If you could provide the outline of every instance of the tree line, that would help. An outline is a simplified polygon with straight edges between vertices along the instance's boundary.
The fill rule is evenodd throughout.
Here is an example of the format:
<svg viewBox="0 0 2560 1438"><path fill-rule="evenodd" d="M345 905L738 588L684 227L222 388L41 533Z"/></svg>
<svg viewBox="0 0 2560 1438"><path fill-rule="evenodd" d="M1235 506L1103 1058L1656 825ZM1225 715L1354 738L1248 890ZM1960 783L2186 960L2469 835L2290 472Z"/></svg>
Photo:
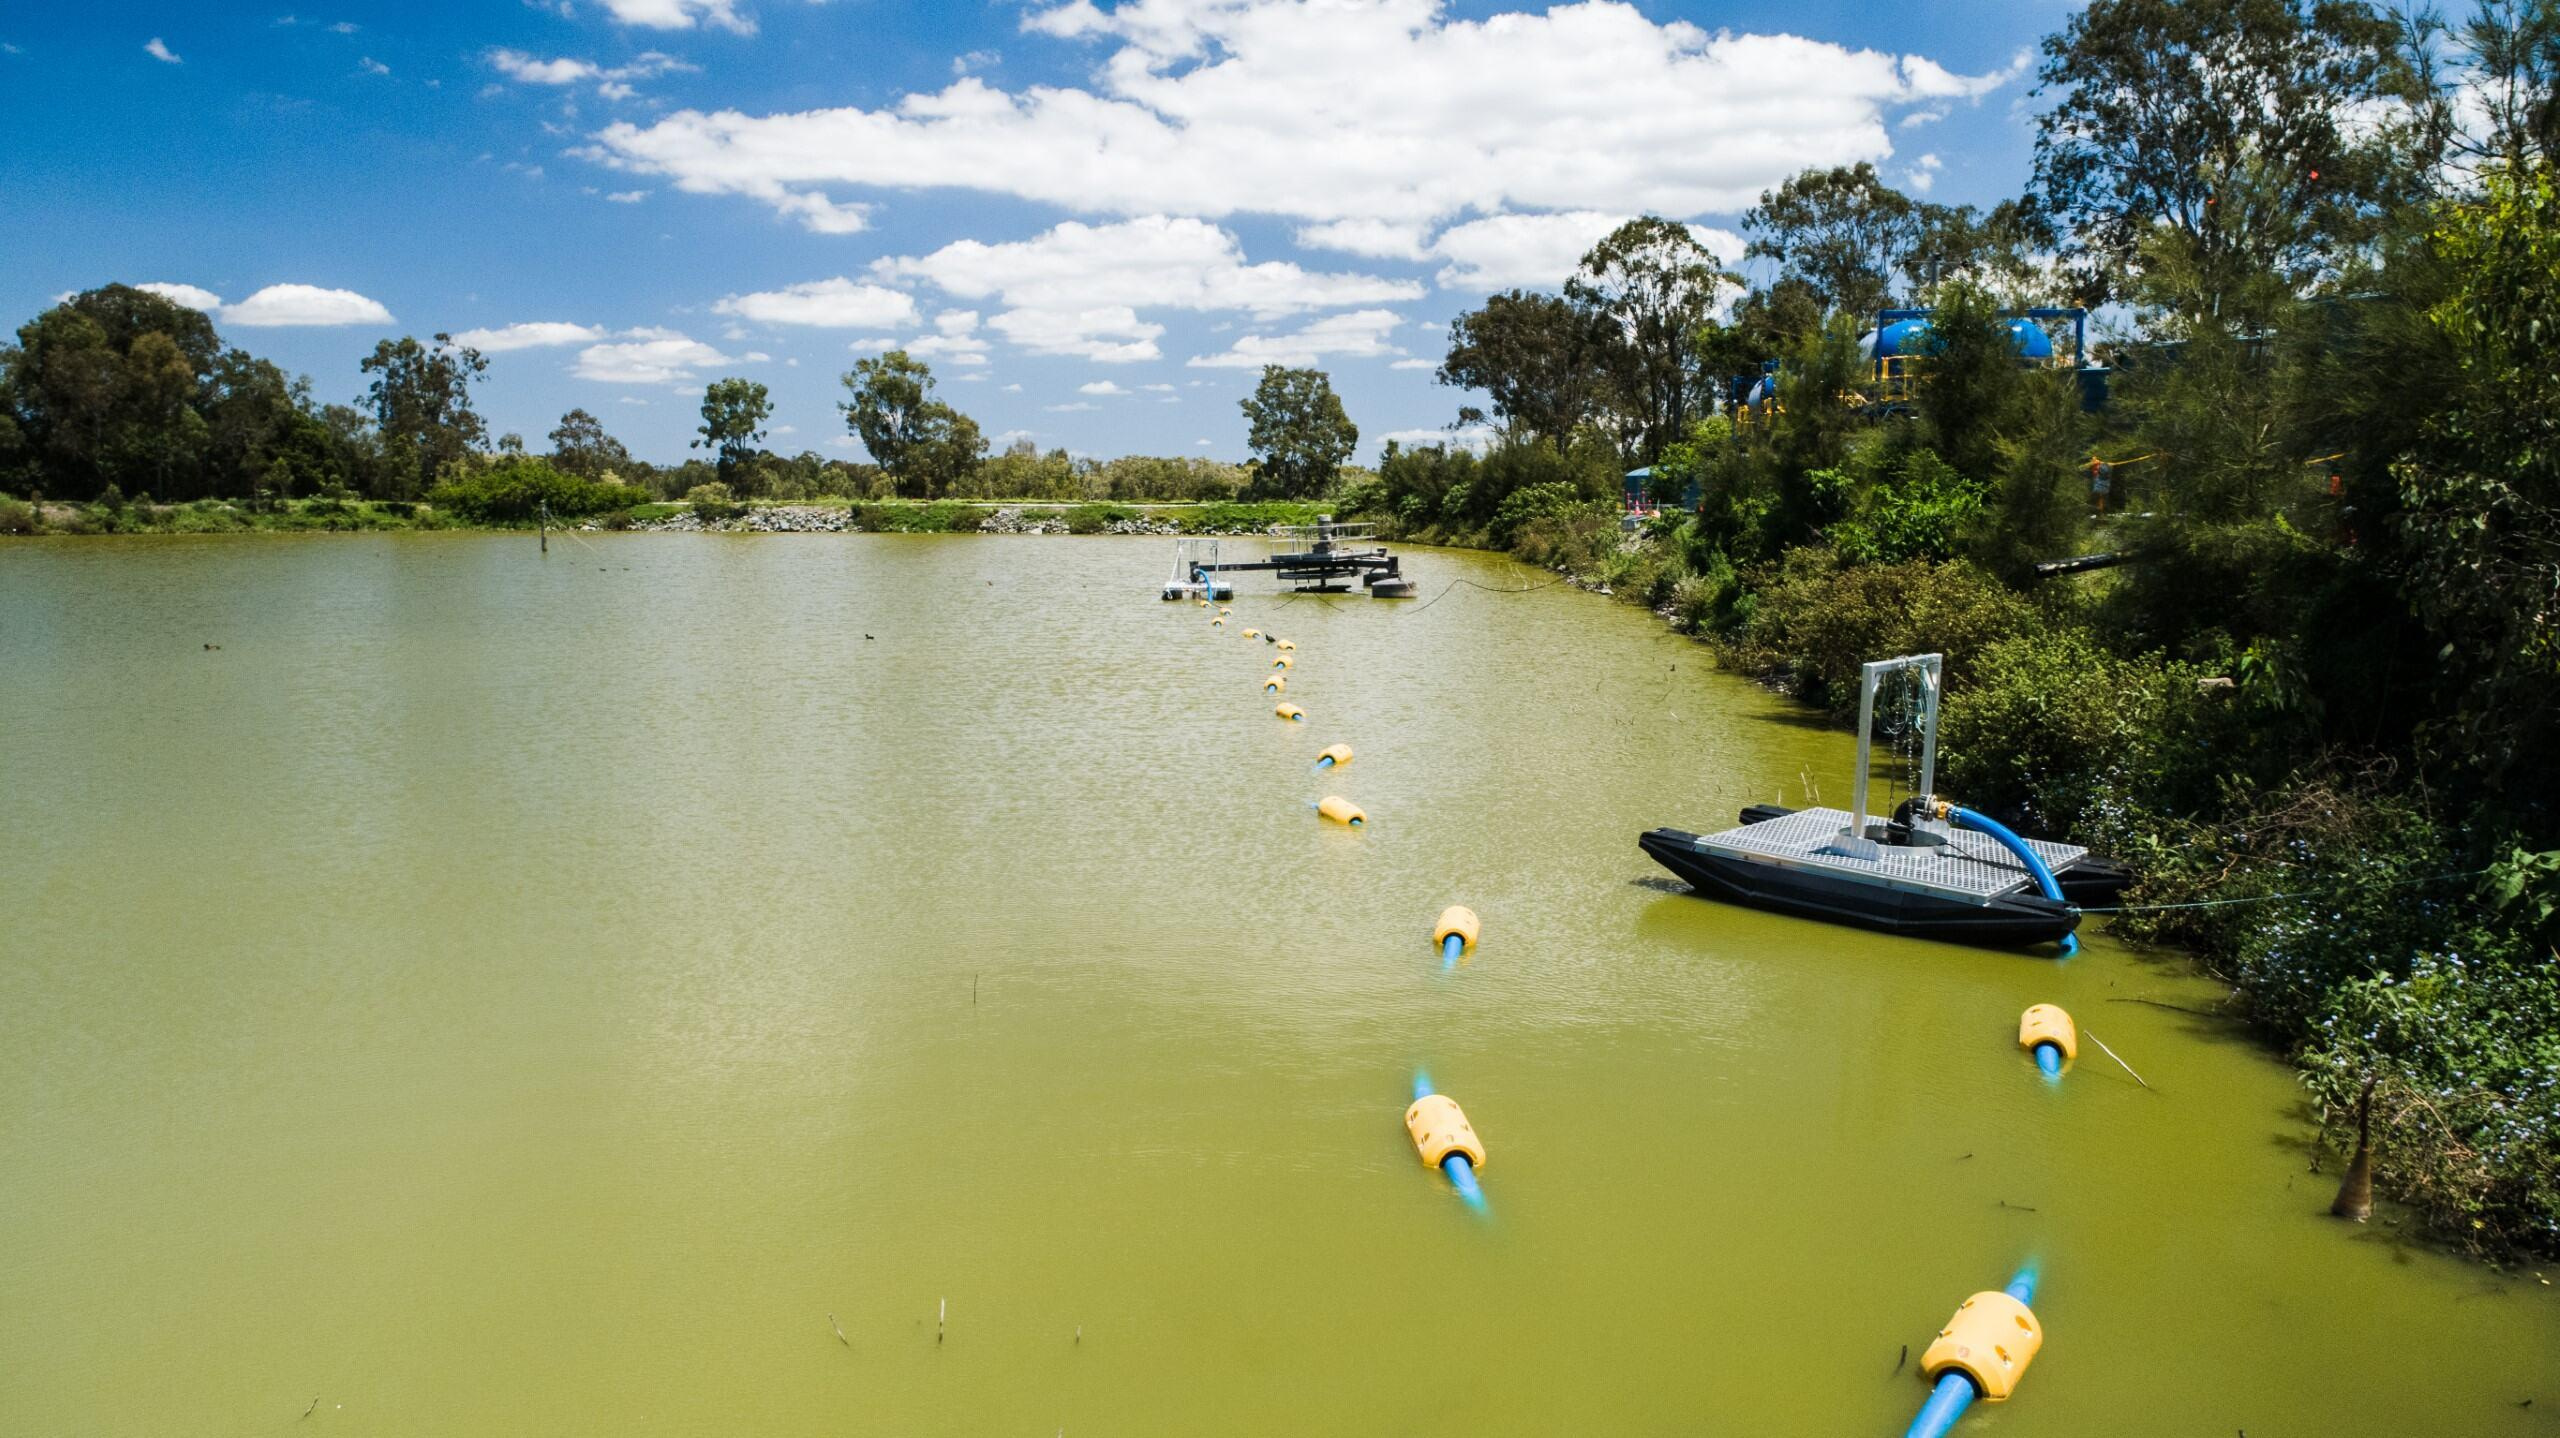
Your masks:
<svg viewBox="0 0 2560 1438"><path fill-rule="evenodd" d="M995 455L976 421L937 395L929 365L899 349L855 363L838 409L868 462L764 449L773 407L767 386L746 377L722 377L705 386L694 446L702 456L666 466L637 458L583 407L564 413L541 451L513 432L494 436L473 402L488 360L450 336L383 338L358 366L368 385L355 404L321 402L311 382L221 339L207 315L142 289L114 283L67 297L18 329L16 345L0 345L0 493L77 504L222 500L261 506L314 498L443 503L475 518L514 518L542 503L565 515L661 499L718 504L817 497L1162 502L1314 497L1331 484L1358 437L1323 374L1272 367L1245 407L1255 461L1242 465L1195 457L1084 458L1018 440Z"/></svg>

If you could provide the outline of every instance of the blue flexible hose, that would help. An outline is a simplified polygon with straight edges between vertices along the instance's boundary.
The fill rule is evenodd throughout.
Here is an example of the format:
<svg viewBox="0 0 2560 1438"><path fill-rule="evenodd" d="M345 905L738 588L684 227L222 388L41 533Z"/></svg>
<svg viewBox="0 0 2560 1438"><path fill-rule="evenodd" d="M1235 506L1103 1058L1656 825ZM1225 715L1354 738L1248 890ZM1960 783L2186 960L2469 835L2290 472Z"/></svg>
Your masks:
<svg viewBox="0 0 2560 1438"><path fill-rule="evenodd" d="M1319 757L1314 766L1315 770L1320 771L1333 767L1335 760L1329 755Z"/></svg>
<svg viewBox="0 0 2560 1438"><path fill-rule="evenodd" d="M2038 1067L2047 1079L2056 1079L2060 1077L2063 1058L2059 1045L2048 1042L2035 1045L2034 1056Z"/></svg>
<svg viewBox="0 0 2560 1438"><path fill-rule="evenodd" d="M1460 934L1452 933L1443 938L1441 945L1444 963L1444 970L1453 969L1457 966L1464 951L1465 945L1464 938Z"/></svg>
<svg viewBox="0 0 2560 1438"><path fill-rule="evenodd" d="M1948 1371L1938 1378L1927 1401L1906 1432L1905 1438L1943 1438L1978 1396L1971 1379L1961 1371ZM2031 1264L2015 1275L2005 1290L2021 1304L2031 1304L2038 1280L2037 1271Z"/></svg>
<svg viewBox="0 0 2560 1438"><path fill-rule="evenodd" d="M1906 1432L1905 1438L1943 1438L1974 1400L1976 1394L1971 1379L1960 1371L1951 1371L1940 1376L1928 1400Z"/></svg>
<svg viewBox="0 0 2560 1438"><path fill-rule="evenodd" d="M1471 1161L1462 1153L1451 1153L1445 1157L1441 1165L1459 1196L1479 1213L1486 1210L1486 1201L1473 1170ZM1413 1091L1415 1101L1431 1096L1435 1091L1426 1071L1416 1070Z"/></svg>
<svg viewBox="0 0 2560 1438"><path fill-rule="evenodd" d="M2057 880L2046 863L2016 833L2000 822L1978 812L1958 805L1950 805L1947 812L1950 820L1958 825L1985 834L2017 856L2036 883L2043 896L2057 903L2065 902ZM2066 934L2061 941L2062 954L2067 957L2077 953L2076 934Z"/></svg>
<svg viewBox="0 0 2560 1438"><path fill-rule="evenodd" d="M1485 1206L1485 1199L1467 1157L1459 1153L1452 1153L1444 1159L1442 1166L1461 1199L1480 1212Z"/></svg>

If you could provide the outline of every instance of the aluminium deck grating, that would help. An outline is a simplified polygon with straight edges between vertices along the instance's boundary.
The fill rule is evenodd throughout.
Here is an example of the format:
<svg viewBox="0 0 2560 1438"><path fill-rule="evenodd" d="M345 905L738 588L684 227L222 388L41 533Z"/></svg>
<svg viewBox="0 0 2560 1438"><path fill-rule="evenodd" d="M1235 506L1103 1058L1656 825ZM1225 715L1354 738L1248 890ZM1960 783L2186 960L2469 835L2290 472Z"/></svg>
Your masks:
<svg viewBox="0 0 2560 1438"><path fill-rule="evenodd" d="M1813 808L1699 837L1699 845L1751 861L1808 871L1855 876L1888 887L1981 902L2032 888L2034 882L2014 856L1990 837L1967 830L1952 831L1944 848L1883 848L1875 860L1820 852L1846 829L1851 817L1841 809ZM2084 848L2029 838L2024 842L2056 872L2085 855Z"/></svg>

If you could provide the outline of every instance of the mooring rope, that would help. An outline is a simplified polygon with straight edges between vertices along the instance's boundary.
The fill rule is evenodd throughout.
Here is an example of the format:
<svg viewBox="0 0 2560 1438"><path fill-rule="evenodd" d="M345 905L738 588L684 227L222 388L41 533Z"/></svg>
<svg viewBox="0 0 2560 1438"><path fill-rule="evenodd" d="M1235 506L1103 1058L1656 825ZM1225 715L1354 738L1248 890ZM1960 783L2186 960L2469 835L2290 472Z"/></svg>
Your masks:
<svg viewBox="0 0 2560 1438"><path fill-rule="evenodd" d="M2078 912L2085 914L2115 914L2197 909L2302 898L2334 897L2339 890L2332 888L2187 902L2125 905L2102 907L2079 907ZM2478 876L2491 871L2485 868L2364 885L2368 887L2392 888Z"/></svg>
<svg viewBox="0 0 2560 1438"><path fill-rule="evenodd" d="M1536 585L1513 588L1483 585L1462 577L1454 579L1436 595L1413 612L1417 614L1431 607L1455 588L1461 585L1497 594L1520 594L1534 592L1569 582L1572 576L1567 575Z"/></svg>

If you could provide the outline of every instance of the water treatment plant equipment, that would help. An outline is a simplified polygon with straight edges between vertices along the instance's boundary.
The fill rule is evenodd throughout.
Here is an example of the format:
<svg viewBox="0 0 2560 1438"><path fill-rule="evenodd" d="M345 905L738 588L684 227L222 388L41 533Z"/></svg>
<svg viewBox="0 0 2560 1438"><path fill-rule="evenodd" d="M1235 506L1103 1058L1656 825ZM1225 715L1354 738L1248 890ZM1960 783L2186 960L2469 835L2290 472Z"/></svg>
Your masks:
<svg viewBox="0 0 2560 1438"><path fill-rule="evenodd" d="M1213 572L1219 569L1220 543L1217 539L1177 538L1173 568L1161 591L1161 597L1168 601L1191 599L1209 603L1233 599L1233 584L1216 581Z"/></svg>
<svg viewBox="0 0 2560 1438"><path fill-rule="evenodd" d="M1872 662L1862 666L1857 753L1850 810L1811 808L1776 812L1709 835L1662 827L1640 835L1640 847L1706 897L1893 933L1992 945L2062 944L2068 955L2081 911L2057 875L2088 867L2083 892L2092 895L2122 887L2121 868L2076 846L2020 837L1992 818L1935 796L1936 736L1943 656L1930 653ZM1880 685L1892 685L1883 713L1900 767L1888 777L1909 794L1882 816L1868 808Z"/></svg>
<svg viewBox="0 0 2560 1438"><path fill-rule="evenodd" d="M1166 586L1165 598L1191 597L1200 585L1218 586L1220 574L1248 571L1274 571L1283 583L1302 593L1346 593L1355 580L1375 598L1411 598L1415 583L1401 574L1399 559L1374 544L1370 526L1337 523L1331 515L1319 515L1314 525L1281 527L1273 552L1262 561L1220 562L1213 549L1205 556L1193 556L1189 570L1182 569L1187 551L1177 546L1177 574L1186 576L1192 588L1178 594L1176 584Z"/></svg>

